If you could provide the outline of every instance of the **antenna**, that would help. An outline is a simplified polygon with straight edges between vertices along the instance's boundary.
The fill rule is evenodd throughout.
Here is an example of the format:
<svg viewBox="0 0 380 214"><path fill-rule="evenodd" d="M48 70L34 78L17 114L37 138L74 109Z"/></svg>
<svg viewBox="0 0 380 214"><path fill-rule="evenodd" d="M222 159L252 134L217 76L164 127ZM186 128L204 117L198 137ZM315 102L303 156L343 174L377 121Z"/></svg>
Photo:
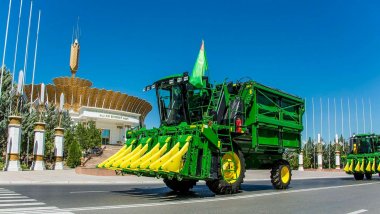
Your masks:
<svg viewBox="0 0 380 214"><path fill-rule="evenodd" d="M10 0L9 3L8 12L6 28L4 44L3 54L1 68L0 86L0 98L2 95L3 77L4 76L3 74L5 69L4 62L5 64L6 49L7 45L8 31L10 16L11 10L12 0Z"/></svg>
<svg viewBox="0 0 380 214"><path fill-rule="evenodd" d="M74 36L75 30L73 25L72 37L72 41L71 44L75 43L74 42Z"/></svg>
<svg viewBox="0 0 380 214"><path fill-rule="evenodd" d="M78 15L77 22L76 36L77 41L78 40L79 41L80 34L79 23L79 17Z"/></svg>

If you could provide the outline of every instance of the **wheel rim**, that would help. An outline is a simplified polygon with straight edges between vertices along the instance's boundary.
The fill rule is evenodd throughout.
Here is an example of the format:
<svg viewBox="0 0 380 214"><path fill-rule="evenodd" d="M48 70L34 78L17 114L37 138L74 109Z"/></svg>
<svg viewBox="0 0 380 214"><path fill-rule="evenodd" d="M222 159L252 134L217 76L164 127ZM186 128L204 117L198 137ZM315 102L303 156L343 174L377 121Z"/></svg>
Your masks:
<svg viewBox="0 0 380 214"><path fill-rule="evenodd" d="M289 182L290 176L290 171L288 167L289 166L283 166L281 169L281 179L282 183L286 184L287 183Z"/></svg>
<svg viewBox="0 0 380 214"><path fill-rule="evenodd" d="M226 153L222 158L222 173L224 180L231 184L236 182L240 175L241 167L241 165L239 157L233 152L228 152L230 153Z"/></svg>

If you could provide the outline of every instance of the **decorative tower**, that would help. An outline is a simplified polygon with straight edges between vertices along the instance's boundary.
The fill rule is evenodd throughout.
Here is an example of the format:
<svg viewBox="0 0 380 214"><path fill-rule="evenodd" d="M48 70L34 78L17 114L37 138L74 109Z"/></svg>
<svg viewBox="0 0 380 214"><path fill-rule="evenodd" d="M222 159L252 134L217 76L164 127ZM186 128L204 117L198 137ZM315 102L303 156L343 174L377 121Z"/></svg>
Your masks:
<svg viewBox="0 0 380 214"><path fill-rule="evenodd" d="M338 136L336 133L335 140L336 145L335 148L335 161L336 169L340 169L340 146Z"/></svg>
<svg viewBox="0 0 380 214"><path fill-rule="evenodd" d="M79 58L80 48L79 44L78 39L75 39L74 43L71 45L70 62L70 69L72 74L72 78L74 78L78 69L79 63Z"/></svg>
<svg viewBox="0 0 380 214"><path fill-rule="evenodd" d="M64 101L64 95L62 92L60 96L59 116L59 121L58 126L59 127L55 128L55 162L54 169L57 170L62 170L63 168L63 154L64 134L64 130L65 129L61 128L61 122L63 109Z"/></svg>
<svg viewBox="0 0 380 214"><path fill-rule="evenodd" d="M321 170L322 170L323 166L323 159L322 161L323 155L322 157L323 153L323 148L320 134L318 134L317 152L318 160L318 169Z"/></svg>
<svg viewBox="0 0 380 214"><path fill-rule="evenodd" d="M12 115L13 116L9 116L8 134L7 147L7 165L6 163L5 171L20 171L21 169L19 160L21 135L21 118L20 116Z"/></svg>
<svg viewBox="0 0 380 214"><path fill-rule="evenodd" d="M42 120L42 115L45 109L44 100L45 89L45 85L41 83L41 93L39 101L39 105L38 110L40 115L39 116L39 122L35 122L34 137L34 148L33 152L34 156L34 160L31 169L34 170L45 170L44 157L45 137L45 125L46 125Z"/></svg>
<svg viewBox="0 0 380 214"><path fill-rule="evenodd" d="M6 165L4 169L6 171L21 171L20 163L19 158L20 160L20 156L21 134L22 133L21 126L21 118L18 113L19 101L20 96L22 95L23 82L24 74L23 76L23 71L20 71L19 76L16 94L14 95L16 100L16 105L12 115L10 117L9 115L8 135L7 144Z"/></svg>
<svg viewBox="0 0 380 214"><path fill-rule="evenodd" d="M299 165L298 170L300 171L304 171L303 162L303 149L301 149L299 156Z"/></svg>

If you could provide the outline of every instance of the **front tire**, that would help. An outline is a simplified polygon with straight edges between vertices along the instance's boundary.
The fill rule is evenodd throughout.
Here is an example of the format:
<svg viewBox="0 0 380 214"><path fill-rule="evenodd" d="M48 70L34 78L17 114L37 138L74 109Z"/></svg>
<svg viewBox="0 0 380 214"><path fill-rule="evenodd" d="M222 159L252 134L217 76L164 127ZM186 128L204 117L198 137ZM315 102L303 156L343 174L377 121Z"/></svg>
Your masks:
<svg viewBox="0 0 380 214"><path fill-rule="evenodd" d="M365 173L365 176L367 180L372 180L372 174L370 173Z"/></svg>
<svg viewBox="0 0 380 214"><path fill-rule="evenodd" d="M206 181L206 184L210 190L216 194L233 194L238 192L245 176L245 160L243 154L240 150L235 151L231 151L223 155L221 162L221 167L220 171L221 175L219 179L210 180Z"/></svg>
<svg viewBox="0 0 380 214"><path fill-rule="evenodd" d="M287 189L290 183L292 174L291 175L291 170L290 166L288 162L284 160L279 160L281 161L277 161L272 168L271 173L271 180L272 184L275 189Z"/></svg>
<svg viewBox="0 0 380 214"><path fill-rule="evenodd" d="M167 187L168 187L174 191L176 192L185 193L189 192L196 184L197 181L195 180L182 180L180 181L175 178L171 179L171 180L166 178L163 180Z"/></svg>
<svg viewBox="0 0 380 214"><path fill-rule="evenodd" d="M364 178L364 174L360 173L354 173L354 176L355 180L363 180Z"/></svg>

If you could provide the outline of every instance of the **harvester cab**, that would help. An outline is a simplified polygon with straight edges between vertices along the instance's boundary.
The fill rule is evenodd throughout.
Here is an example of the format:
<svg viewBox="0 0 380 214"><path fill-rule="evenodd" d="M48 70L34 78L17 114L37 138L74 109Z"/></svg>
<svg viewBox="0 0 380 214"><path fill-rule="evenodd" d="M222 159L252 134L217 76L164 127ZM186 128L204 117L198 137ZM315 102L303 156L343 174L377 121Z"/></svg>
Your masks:
<svg viewBox="0 0 380 214"><path fill-rule="evenodd" d="M170 76L157 81L149 86L145 87L144 91L155 89L157 98L157 105L159 110L161 126L175 126L184 123L191 124L200 121L207 106L209 99L210 90L207 86L209 87L208 78L204 76L203 80L205 83L206 87L202 89L198 89L189 83L189 77L187 71L183 74Z"/></svg>
<svg viewBox="0 0 380 214"><path fill-rule="evenodd" d="M363 180L364 176L368 179L372 179L372 174L380 173L380 136L373 134L358 134L350 137L350 151L348 155L347 154L347 159L346 164L344 168L344 171L349 174L353 174L356 180Z"/></svg>
<svg viewBox="0 0 380 214"><path fill-rule="evenodd" d="M250 80L245 82L225 82L211 85L207 77L202 78L203 82L202 87L196 87L191 84L191 77L186 73L163 78L144 88L144 91L155 91L160 119L160 127L148 130L144 128L127 132L129 137L124 147L117 153L97 166L115 170L123 173L162 178L165 184L174 191L185 192L190 190L198 180L205 180L210 190L217 194L234 193L238 192L245 176L245 169L266 168L271 168L271 179L273 186L277 189L286 189L291 182L291 171L289 163L281 158L285 149L299 150L301 144L302 118L304 110L304 103L303 99L258 83Z"/></svg>

